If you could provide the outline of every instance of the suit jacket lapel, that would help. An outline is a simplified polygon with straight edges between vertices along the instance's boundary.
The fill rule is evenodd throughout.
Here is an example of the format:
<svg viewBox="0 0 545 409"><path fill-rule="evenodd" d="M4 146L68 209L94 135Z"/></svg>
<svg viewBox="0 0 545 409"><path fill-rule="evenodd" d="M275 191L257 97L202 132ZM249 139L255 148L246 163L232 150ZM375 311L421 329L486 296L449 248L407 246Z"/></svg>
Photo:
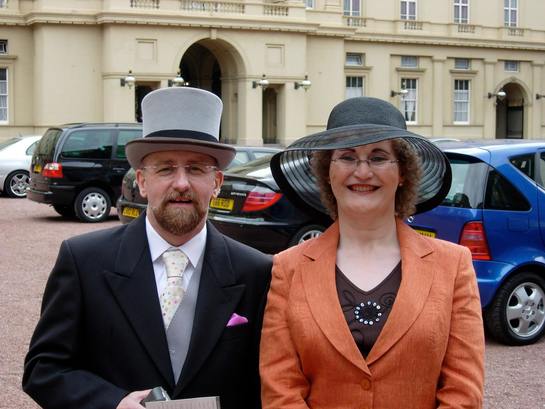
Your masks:
<svg viewBox="0 0 545 409"><path fill-rule="evenodd" d="M245 284L236 284L236 277L231 264L230 256L223 237L211 224L207 222L207 238L200 283L190 344L186 360L181 373L179 381L174 392L174 397L188 384L197 373L215 346L240 300L245 290Z"/></svg>
<svg viewBox="0 0 545 409"><path fill-rule="evenodd" d="M435 271L434 264L431 257L425 257L432 253L432 249L425 239L402 222L398 220L397 224L398 238L400 245L402 264L402 277L400 287L390 314L375 344L367 357L367 364L371 364L383 355L404 336L423 309L432 285Z"/></svg>
<svg viewBox="0 0 545 409"><path fill-rule="evenodd" d="M311 244L303 253L310 259L301 265L302 277L305 294L314 319L326 337L339 353L363 371L370 375L370 371L357 346L346 322L338 298L335 277L335 271L336 255L339 237L338 223L334 223L328 230Z"/></svg>
<svg viewBox="0 0 545 409"><path fill-rule="evenodd" d="M114 271L105 273L105 278L118 302L150 357L168 384L173 387L174 383L167 342L157 292L154 273L148 245L145 227L145 214L129 224L123 233Z"/></svg>

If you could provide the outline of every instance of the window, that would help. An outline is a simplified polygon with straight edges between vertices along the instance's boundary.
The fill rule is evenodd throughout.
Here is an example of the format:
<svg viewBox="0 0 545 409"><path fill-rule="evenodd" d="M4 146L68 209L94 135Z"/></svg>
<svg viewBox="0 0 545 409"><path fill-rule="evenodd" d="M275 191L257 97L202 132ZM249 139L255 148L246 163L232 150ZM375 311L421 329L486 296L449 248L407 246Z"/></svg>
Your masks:
<svg viewBox="0 0 545 409"><path fill-rule="evenodd" d="M133 140L142 136L142 130L138 129L133 130L120 130L117 137L116 158L119 159L126 159L125 146L127 143Z"/></svg>
<svg viewBox="0 0 545 409"><path fill-rule="evenodd" d="M363 66L364 64L364 58L363 54L359 53L347 53L346 56L345 66Z"/></svg>
<svg viewBox="0 0 545 409"><path fill-rule="evenodd" d="M484 209L500 210L521 211L527 211L531 208L530 204L511 182L493 168L491 168L489 174L486 188Z"/></svg>
<svg viewBox="0 0 545 409"><path fill-rule="evenodd" d="M347 16L361 16L361 5L360 0L343 0L344 8L344 15Z"/></svg>
<svg viewBox="0 0 545 409"><path fill-rule="evenodd" d="M359 97L364 95L364 90L363 77L359 76L346 76L346 91L345 93L346 99L355 97Z"/></svg>
<svg viewBox="0 0 545 409"><path fill-rule="evenodd" d="M408 68L417 68L418 66L418 57L414 56L402 56L401 59L401 67Z"/></svg>
<svg viewBox="0 0 545 409"><path fill-rule="evenodd" d="M469 59L461 58L455 58L454 63L454 68L460 70L469 70L471 66L470 61Z"/></svg>
<svg viewBox="0 0 545 409"><path fill-rule="evenodd" d="M469 20L469 0L454 0L454 23L461 24L468 24Z"/></svg>
<svg viewBox="0 0 545 409"><path fill-rule="evenodd" d="M454 123L458 123L469 124L470 95L470 80L454 80L454 95L453 93L454 101Z"/></svg>
<svg viewBox="0 0 545 409"><path fill-rule="evenodd" d="M7 54L8 50L7 51L8 45L8 41L3 39L0 39L0 54Z"/></svg>
<svg viewBox="0 0 545 409"><path fill-rule="evenodd" d="M401 13L400 18L403 20L416 20L416 0L402 0L401 3Z"/></svg>
<svg viewBox="0 0 545 409"><path fill-rule="evenodd" d="M469 156L447 153L452 172L452 181L450 189L447 195L441 204L443 206L465 208L477 208L482 207L483 197L483 191L489 167L487 164Z"/></svg>
<svg viewBox="0 0 545 409"><path fill-rule="evenodd" d="M512 157L509 159L511 164L514 166L520 171L533 180L536 181L535 174L535 154L525 154L518 156Z"/></svg>
<svg viewBox="0 0 545 409"><path fill-rule="evenodd" d="M8 72L7 68L0 68L0 123L7 123L8 119Z"/></svg>
<svg viewBox="0 0 545 409"><path fill-rule="evenodd" d="M417 86L418 80L416 79L403 78L401 81L401 89L404 89L408 91L407 94L404 94L401 99L402 105L402 111L404 115L406 122L411 123L417 123Z"/></svg>
<svg viewBox="0 0 545 409"><path fill-rule="evenodd" d="M507 27L517 27L518 15L518 0L504 0L504 25Z"/></svg>
<svg viewBox="0 0 545 409"><path fill-rule="evenodd" d="M100 159L110 159L112 152L112 144L113 140L112 135L112 131L108 130L83 130L72 132L68 137L62 148L62 156L66 158L77 158Z"/></svg>
<svg viewBox="0 0 545 409"><path fill-rule="evenodd" d="M314 0L304 0L303 3L304 3L306 8L309 9L313 9L314 7Z"/></svg>
<svg viewBox="0 0 545 409"><path fill-rule="evenodd" d="M504 70L507 72L518 72L519 70L519 62L517 61L505 61L504 64Z"/></svg>

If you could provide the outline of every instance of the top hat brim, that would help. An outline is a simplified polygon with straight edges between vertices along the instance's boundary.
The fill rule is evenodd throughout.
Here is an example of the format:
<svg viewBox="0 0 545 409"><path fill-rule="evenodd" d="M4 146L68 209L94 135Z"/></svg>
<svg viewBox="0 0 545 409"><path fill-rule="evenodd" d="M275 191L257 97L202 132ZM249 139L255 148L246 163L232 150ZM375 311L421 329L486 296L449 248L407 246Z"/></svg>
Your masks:
<svg viewBox="0 0 545 409"><path fill-rule="evenodd" d="M400 138L407 142L413 147L420 159L421 176L416 204L416 213L421 213L429 210L439 205L446 196L450 188L452 175L449 162L445 154L434 144L425 138L404 129L385 125L365 124L360 124L334 128L301 138L289 146L285 150L274 155L271 160L271 168L273 176L282 191L299 207L317 216L323 216L329 214L320 199L320 193L310 166L310 154L315 151L331 150L349 148Z"/></svg>
<svg viewBox="0 0 545 409"><path fill-rule="evenodd" d="M236 155L236 151L234 147L223 143L215 142L201 141L189 138L178 138L155 136L136 139L129 142L125 148L127 158L131 166L135 169L141 168L143 159L148 155L155 152L168 151L186 151L204 154L211 156L217 161L217 166L223 170L228 166Z"/></svg>

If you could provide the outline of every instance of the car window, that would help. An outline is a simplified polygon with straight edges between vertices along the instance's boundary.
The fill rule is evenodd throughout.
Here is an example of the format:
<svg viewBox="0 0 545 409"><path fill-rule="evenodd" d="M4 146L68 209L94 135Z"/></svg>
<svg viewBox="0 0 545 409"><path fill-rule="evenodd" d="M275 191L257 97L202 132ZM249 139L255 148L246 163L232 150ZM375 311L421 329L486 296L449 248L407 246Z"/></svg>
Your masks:
<svg viewBox="0 0 545 409"><path fill-rule="evenodd" d="M32 143L27 149L25 153L30 156L31 155L33 154L35 150L38 143L38 141Z"/></svg>
<svg viewBox="0 0 545 409"><path fill-rule="evenodd" d="M111 130L95 130L88 129L84 130L78 130L71 133L65 142L62 149L62 156L66 158L104 159L110 159L112 152L112 145L113 139Z"/></svg>
<svg viewBox="0 0 545 409"><path fill-rule="evenodd" d="M535 154L525 154L517 156L510 158L510 163L523 173L530 178L535 181L536 180L535 175Z"/></svg>
<svg viewBox="0 0 545 409"><path fill-rule="evenodd" d="M61 134L62 134L62 129L49 129L40 140L36 148L35 153L52 159L55 149L55 147Z"/></svg>
<svg viewBox="0 0 545 409"><path fill-rule="evenodd" d="M115 157L118 159L126 159L125 146L127 143L142 136L142 130L138 129L132 130L119 130L117 141L116 153Z"/></svg>
<svg viewBox="0 0 545 409"><path fill-rule="evenodd" d="M250 160L248 152L241 151L237 151L235 157L229 166L230 167L234 167L246 163Z"/></svg>
<svg viewBox="0 0 545 409"><path fill-rule="evenodd" d="M273 155L273 152L267 151L254 151L254 154L256 159L259 158L271 156Z"/></svg>
<svg viewBox="0 0 545 409"><path fill-rule="evenodd" d="M517 189L513 184L502 175L494 169L491 168L488 178L485 199L485 209L519 211L526 211L530 209L530 204L526 199Z"/></svg>
<svg viewBox="0 0 545 409"><path fill-rule="evenodd" d="M478 208L482 207L485 182L489 166L485 163L471 157L451 155L448 155L452 171L452 181L450 190L441 205L444 206L464 208Z"/></svg>
<svg viewBox="0 0 545 409"><path fill-rule="evenodd" d="M538 181L537 179L537 183L542 187L545 188L545 152L542 152L540 155L539 167L539 171L540 177Z"/></svg>

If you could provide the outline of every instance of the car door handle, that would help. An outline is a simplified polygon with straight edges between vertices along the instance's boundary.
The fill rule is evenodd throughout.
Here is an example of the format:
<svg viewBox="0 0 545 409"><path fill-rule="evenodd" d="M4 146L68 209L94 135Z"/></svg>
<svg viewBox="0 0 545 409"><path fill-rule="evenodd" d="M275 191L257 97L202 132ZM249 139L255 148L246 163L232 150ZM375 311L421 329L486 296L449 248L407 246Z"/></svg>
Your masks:
<svg viewBox="0 0 545 409"><path fill-rule="evenodd" d="M113 168L112 169L112 170L120 172L123 171L121 172L125 172L128 170L125 168L115 167Z"/></svg>

